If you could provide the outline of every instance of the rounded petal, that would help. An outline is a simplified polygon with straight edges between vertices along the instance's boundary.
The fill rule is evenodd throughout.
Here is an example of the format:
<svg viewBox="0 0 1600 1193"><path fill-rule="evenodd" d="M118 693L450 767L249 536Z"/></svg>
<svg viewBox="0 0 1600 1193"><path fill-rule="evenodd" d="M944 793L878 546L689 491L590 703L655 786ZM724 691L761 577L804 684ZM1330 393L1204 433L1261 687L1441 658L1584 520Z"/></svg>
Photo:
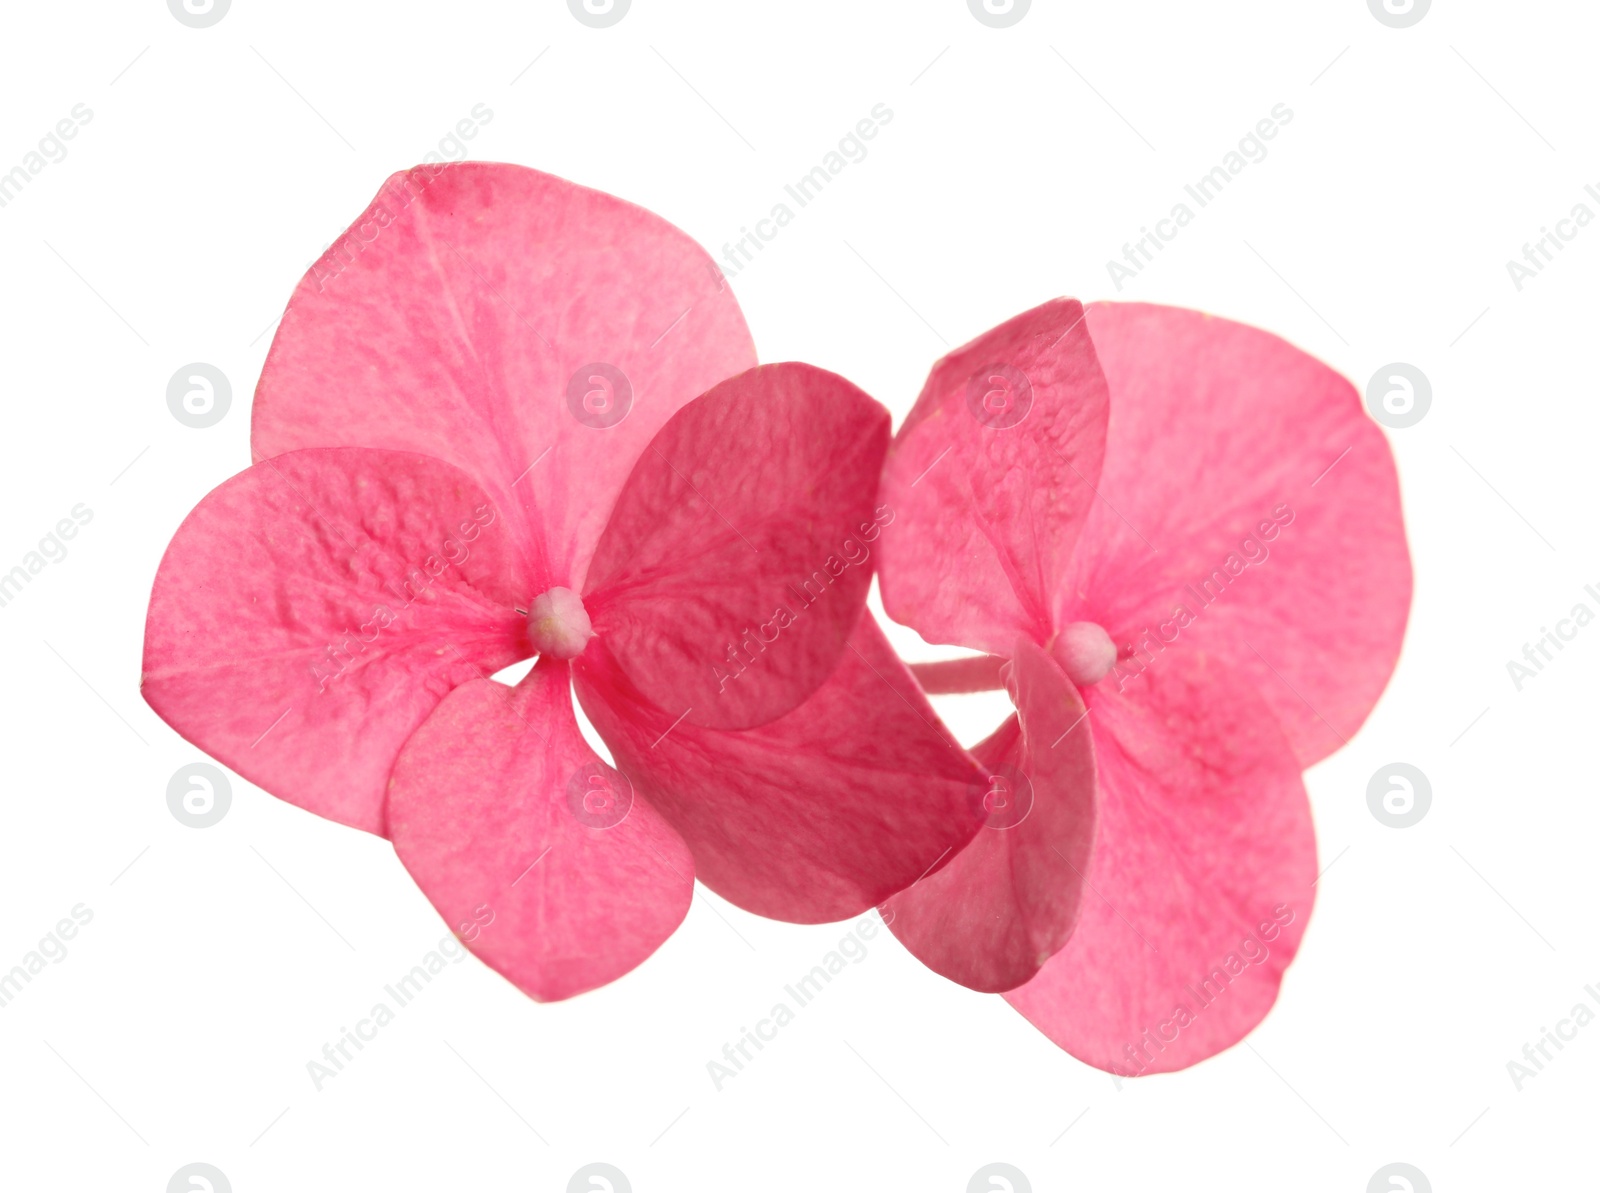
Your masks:
<svg viewBox="0 0 1600 1193"><path fill-rule="evenodd" d="M1299 766L1274 716L1247 678L1213 656L1195 650L1163 659L1121 694L1111 679L1087 691L1099 778L1099 824L1081 916L1069 940L1032 981L1004 997L1057 1044L1088 1064L1123 1075L1170 1071L1194 1064L1241 1040L1268 1012L1310 917L1317 874L1315 839Z"/></svg>
<svg viewBox="0 0 1600 1193"><path fill-rule="evenodd" d="M890 450L882 496L900 520L893 535L886 537L879 565L885 611L932 642L952 643L997 653L1008 652L1019 632L1043 643L1050 638L1055 600L1100 475L1107 415L1107 391L1078 301L1060 298L1008 321L939 361Z"/></svg>
<svg viewBox="0 0 1600 1193"><path fill-rule="evenodd" d="M628 777L687 841L703 883L749 911L790 922L827 922L856 915L913 882L970 839L980 824L975 793L982 790L983 772L945 729L868 613L864 612L837 670L803 705L758 729L726 731L677 722L641 696L597 641L575 666L580 702Z"/></svg>
<svg viewBox="0 0 1600 1193"><path fill-rule="evenodd" d="M681 409L658 434L629 476L595 552L584 599L613 659L641 693L671 715L708 728L744 728L768 722L795 708L833 673L864 608L880 526L873 513L891 419L886 410L845 379L807 364L765 365L722 383Z"/></svg>
<svg viewBox="0 0 1600 1193"><path fill-rule="evenodd" d="M1018 713L972 752L994 777L996 795L988 799L986 828L944 866L888 901L884 916L894 934L931 969L972 989L994 992L1010 990L1030 980L1068 938L1078 917L1095 834L1096 776L1095 753L1084 702L1058 666L1041 649L1025 638L1017 641L1009 679Z"/></svg>
<svg viewBox="0 0 1600 1193"><path fill-rule="evenodd" d="M684 919L693 895L693 862L682 842L653 809L587 747L574 719L568 665L556 660L544 660L514 689L489 679L474 680L452 691L405 745L389 783L388 816L391 838L401 861L449 925L479 958L539 1002L566 998L615 980L647 959Z"/></svg>
<svg viewBox="0 0 1600 1193"><path fill-rule="evenodd" d="M1250 677L1282 724L1303 768L1327 755L1358 729L1385 686L1398 656L1411 601L1412 577L1392 453L1349 381L1274 335L1198 312L1145 305L1096 304L1088 309L1088 327L1111 390L1112 411L1098 501L1080 539L1070 582L1062 586L1056 624L1082 619L1104 624L1124 651L1123 676L1165 650L1215 651Z"/></svg>
<svg viewBox="0 0 1600 1193"><path fill-rule="evenodd" d="M342 445L409 450L440 456L468 471L517 522L517 534L536 570L532 595L559 584L580 592L587 563L616 494L653 435L677 409L714 384L757 363L749 334L726 280L699 246L664 220L630 203L521 166L467 162L414 168L389 178L365 213L306 274L289 302L253 402L252 447L257 460L295 448Z"/></svg>
<svg viewBox="0 0 1600 1193"><path fill-rule="evenodd" d="M407 453L332 448L291 453L260 463L225 482L201 501L175 534L156 574L147 617L141 692L154 710L186 739L278 797L320 815L374 833L383 833L383 785L405 739L455 685L528 656L523 620L512 608L520 566L503 517L473 480L447 463Z"/></svg>

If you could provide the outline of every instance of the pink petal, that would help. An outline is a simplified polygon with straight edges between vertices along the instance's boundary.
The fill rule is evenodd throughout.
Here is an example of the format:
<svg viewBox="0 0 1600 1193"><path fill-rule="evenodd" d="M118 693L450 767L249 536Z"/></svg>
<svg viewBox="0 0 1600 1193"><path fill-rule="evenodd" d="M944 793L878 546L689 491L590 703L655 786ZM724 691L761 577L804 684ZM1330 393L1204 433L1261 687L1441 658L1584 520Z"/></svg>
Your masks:
<svg viewBox="0 0 1600 1193"><path fill-rule="evenodd" d="M796 923L844 919L880 902L961 848L976 832L983 773L944 728L868 613L864 611L836 673L799 708L759 728L729 732L678 722L639 695L597 640L575 665L579 701L614 753L619 767L687 841L705 885L747 910Z"/></svg>
<svg viewBox="0 0 1600 1193"><path fill-rule="evenodd" d="M155 578L147 619L142 692L151 707L186 739L283 800L342 823L381 834L383 786L403 742L452 687L526 656L522 620L511 608L519 569L504 519L470 478L442 461L405 453L335 449L291 453L256 465L210 492L177 530Z"/></svg>
<svg viewBox="0 0 1600 1193"><path fill-rule="evenodd" d="M587 564L617 491L654 434L678 408L716 383L755 364L754 348L734 297L710 258L683 233L637 205L511 164L460 163L416 168L389 178L367 211L300 282L274 342L255 396L252 446L258 460L298 447L347 445L420 451L456 463L482 484L498 507L512 512L540 592L558 584L580 592ZM628 402L622 421L606 425Z"/></svg>
<svg viewBox="0 0 1600 1193"><path fill-rule="evenodd" d="M1078 917L1095 832L1096 776L1094 747L1083 700L1054 661L1028 639L1018 639L1009 679L1018 713L972 752L1003 781L1004 803L991 799L987 827L946 865L888 901L885 917L895 935L930 968L972 989L995 992L1013 989L1031 979L1068 938Z"/></svg>
<svg viewBox="0 0 1600 1193"><path fill-rule="evenodd" d="M1311 913L1317 869L1312 821L1299 765L1273 715L1248 679L1213 656L1192 650L1162 662L1139 687L1119 696L1107 682L1087 691L1098 762L1099 824L1082 913L1070 940L1030 983L1004 996L1054 1042L1088 1064L1124 1074L1170 1071L1192 1065L1242 1039L1268 1012Z"/></svg>
<svg viewBox="0 0 1600 1193"><path fill-rule="evenodd" d="M1141 662L1158 669L1177 651L1213 651L1252 679L1281 723L1302 767L1323 758L1357 730L1383 689L1397 658L1409 610L1412 580L1394 464L1387 441L1349 382L1316 360L1267 332L1191 311L1143 305L1095 304L1087 322L1111 389L1112 413L1098 501L1082 534L1071 580L1061 588L1057 624L1084 619L1105 625L1122 648L1140 647L1109 682L1133 684Z"/></svg>
<svg viewBox="0 0 1600 1193"><path fill-rule="evenodd" d="M891 422L887 411L846 380L807 364L777 364L754 369L715 387L676 413L656 437L629 476L592 561L584 601L615 662L643 695L671 714L710 728L743 728L771 721L797 706L833 673L864 608L880 526L873 509Z"/></svg>
<svg viewBox="0 0 1600 1193"><path fill-rule="evenodd" d="M1078 301L1058 299L1018 316L939 361L891 449L882 493L900 521L884 543L880 572L885 610L896 620L915 628L928 641L955 643L996 653L1008 652L1019 632L1047 642L1056 599L1100 472L1107 416L1107 393Z"/></svg>
<svg viewBox="0 0 1600 1193"><path fill-rule="evenodd" d="M407 743L394 768L388 795L389 828L398 856L449 925L479 957L536 1000L564 999L614 980L646 960L683 920L693 895L693 863L683 843L654 810L587 747L574 720L568 665L546 659L514 690L492 680L474 680L451 692Z"/></svg>

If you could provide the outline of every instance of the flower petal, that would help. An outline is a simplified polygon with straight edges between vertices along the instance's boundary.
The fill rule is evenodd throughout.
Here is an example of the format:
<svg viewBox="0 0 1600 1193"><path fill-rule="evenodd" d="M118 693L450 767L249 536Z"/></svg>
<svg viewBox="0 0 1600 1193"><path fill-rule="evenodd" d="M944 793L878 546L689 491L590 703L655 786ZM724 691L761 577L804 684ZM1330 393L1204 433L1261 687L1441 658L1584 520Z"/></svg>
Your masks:
<svg viewBox="0 0 1600 1193"><path fill-rule="evenodd" d="M475 954L532 997L543 1002L566 998L614 980L644 962L684 919L693 894L693 863L681 839L585 743L574 719L568 666L545 659L514 689L489 679L471 681L451 692L404 746L389 785L388 823L397 854L432 903Z"/></svg>
<svg viewBox="0 0 1600 1193"><path fill-rule="evenodd" d="M894 934L931 969L972 989L994 992L1010 990L1029 980L1067 940L1077 919L1095 833L1096 776L1094 747L1084 702L1058 666L1031 640L1018 638L1009 681L1018 713L972 752L1000 782L987 804L987 825L949 864L887 901L885 918Z"/></svg>
<svg viewBox="0 0 1600 1193"><path fill-rule="evenodd" d="M891 422L887 411L843 378L806 364L760 366L716 386L674 415L640 458L621 493L590 567L584 602L613 659L645 697L696 725L742 729L768 722L795 708L833 673L863 610L871 575L871 544L881 531L873 509Z"/></svg>
<svg viewBox="0 0 1600 1193"><path fill-rule="evenodd" d="M1143 664L1161 666L1174 649L1215 651L1251 678L1278 717L1303 768L1327 755L1360 727L1394 669L1408 615L1413 583L1392 453L1350 382L1313 358L1264 331L1191 311L1143 305L1097 304L1089 308L1088 326L1112 392L1112 415L1098 502L1079 542L1072 581L1063 586L1057 624L1082 619L1101 623L1135 660L1119 665L1120 683Z"/></svg>
<svg viewBox="0 0 1600 1193"><path fill-rule="evenodd" d="M147 619L142 690L150 706L185 738L279 798L341 823L381 834L384 783L403 742L451 688L527 656L522 620L511 607L519 567L502 517L476 483L448 463L407 453L334 449L290 453L258 464L225 482L203 499L174 535L155 578Z"/></svg>
<svg viewBox="0 0 1600 1193"><path fill-rule="evenodd" d="M1125 1075L1169 1071L1192 1065L1242 1039L1269 1011L1310 916L1317 872L1313 827L1299 768L1275 716L1246 677L1211 656L1193 650L1152 669L1138 687L1120 695L1106 682L1088 690L1099 775L1099 826L1087 879L1091 889L1071 938L1030 983L1004 996L1057 1044L1088 1064Z"/></svg>
<svg viewBox="0 0 1600 1193"><path fill-rule="evenodd" d="M641 696L597 640L575 665L579 701L616 756L618 766L688 842L704 884L748 911L792 922L826 922L855 915L909 884L971 839L980 824L975 793L982 790L983 772L944 728L870 616L864 611L836 673L799 708L759 728L729 732L677 722Z"/></svg>
<svg viewBox="0 0 1600 1193"><path fill-rule="evenodd" d="M748 330L726 281L701 248L666 221L630 203L521 166L465 162L419 167L390 177L365 213L308 272L295 291L269 354L255 397L251 443L257 460L299 447L346 445L421 451L463 467L517 523L516 533L535 569L535 593L559 585L580 591L587 563L616 493L653 435L679 407L721 380L757 363Z"/></svg>
<svg viewBox="0 0 1600 1193"><path fill-rule="evenodd" d="M938 362L891 449L884 480L884 498L902 520L895 534L885 542L880 567L883 601L888 614L931 640L1005 654L1019 632L1047 642L1056 595L1093 496L1103 454L1108 393L1077 301L1060 298L1008 321Z"/></svg>

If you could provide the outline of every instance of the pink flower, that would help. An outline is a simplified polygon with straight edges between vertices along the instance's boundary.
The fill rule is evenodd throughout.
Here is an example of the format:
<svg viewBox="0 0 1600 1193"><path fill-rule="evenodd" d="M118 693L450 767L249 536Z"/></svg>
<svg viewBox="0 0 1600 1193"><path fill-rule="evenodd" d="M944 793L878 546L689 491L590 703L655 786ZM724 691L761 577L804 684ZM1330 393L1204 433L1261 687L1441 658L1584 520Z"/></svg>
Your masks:
<svg viewBox="0 0 1600 1193"><path fill-rule="evenodd" d="M1347 380L1270 334L1188 310L1056 300L1011 320L939 361L891 449L882 498L898 511L897 533L884 542L880 574L885 610L928 638L996 655L916 669L930 692L1008 687L1018 712L973 751L995 776L987 830L942 868L888 902L894 932L922 961L958 983L1004 996L1063 1049L1100 1068L1129 1075L1184 1068L1238 1041L1268 1012L1310 917L1318 863L1302 771L1348 740L1374 705L1396 662L1411 598L1411 572L1391 451Z"/></svg>
<svg viewBox="0 0 1600 1193"><path fill-rule="evenodd" d="M877 492L889 414L842 378L801 364L759 366L740 310L708 256L678 230L632 204L520 167L464 163L400 173L297 287L267 361L253 405L253 466L204 497L176 534L156 576L148 615L143 695L181 735L281 798L328 818L388 837L425 894L478 955L536 999L560 999L611 980L645 960L686 914L695 876L746 909L794 921L841 919L880 902L978 831L969 788L982 775L949 737L863 607L877 551L901 531ZM621 770L603 764L581 737L569 693L571 683ZM538 662L514 689L489 676L537 653Z"/></svg>

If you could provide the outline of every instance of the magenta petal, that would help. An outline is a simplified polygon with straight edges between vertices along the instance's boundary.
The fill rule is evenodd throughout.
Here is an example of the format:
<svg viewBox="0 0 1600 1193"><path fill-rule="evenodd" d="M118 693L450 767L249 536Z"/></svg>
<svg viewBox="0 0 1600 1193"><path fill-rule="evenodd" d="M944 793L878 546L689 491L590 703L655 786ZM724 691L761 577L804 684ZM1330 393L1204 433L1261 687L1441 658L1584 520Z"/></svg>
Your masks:
<svg viewBox="0 0 1600 1193"><path fill-rule="evenodd" d="M1025 637L1017 641L1009 680L1018 713L972 752L1000 781L988 802L987 826L950 863L889 900L884 915L895 935L930 968L972 989L994 992L1010 990L1031 979L1068 938L1078 916L1095 833L1096 776L1094 747L1083 701L1056 663Z"/></svg>
<svg viewBox="0 0 1600 1193"><path fill-rule="evenodd" d="M1112 411L1099 501L1084 530L1070 583L1062 586L1058 625L1080 619L1101 623L1121 645L1141 648L1133 663L1121 662L1117 682L1133 683L1141 660L1159 668L1175 650L1207 651L1224 657L1253 681L1283 726L1302 767L1327 755L1360 727L1394 669L1409 612L1412 578L1393 459L1385 437L1347 379L1274 335L1199 312L1143 305L1096 304L1088 309L1088 325L1111 389Z"/></svg>
<svg viewBox="0 0 1600 1193"><path fill-rule="evenodd" d="M266 362L253 405L252 447L257 459L302 447L346 445L419 451L446 459L472 474L516 523L539 592L558 584L581 591L584 571L617 491L652 437L677 409L717 382L756 364L754 348L730 288L708 256L680 230L633 204L524 167L483 162L417 167L389 178L369 208L298 284Z"/></svg>
<svg viewBox="0 0 1600 1193"><path fill-rule="evenodd" d="M1078 301L1058 299L1012 319L939 361L890 450L882 494L900 520L885 538L880 569L884 607L891 617L918 630L925 639L1006 654L1019 632L1045 643L1051 635L1055 599L1099 477L1106 433L1107 391Z"/></svg>
<svg viewBox="0 0 1600 1193"><path fill-rule="evenodd" d="M149 705L183 737L278 797L341 823L381 834L384 783L403 742L453 686L526 657L522 620L511 608L517 570L504 519L472 480L445 462L405 453L336 449L295 452L253 466L208 494L178 529L156 574L147 617L142 692Z"/></svg>
<svg viewBox="0 0 1600 1193"><path fill-rule="evenodd" d="M401 861L450 926L480 958L538 1001L563 999L609 982L641 964L671 933L686 915L693 894L693 863L680 837L585 744L574 719L568 666L545 660L514 690L492 680L473 680L452 692L404 746L389 785L388 820L392 839Z"/></svg>
<svg viewBox="0 0 1600 1193"><path fill-rule="evenodd" d="M845 379L806 364L765 365L724 382L680 410L657 435L628 478L595 553L585 592L585 603L614 660L641 693L675 718L682 713L690 723L717 728L745 728L772 720L796 707L833 673L863 610L871 575L872 544L881 531L873 511L890 422L888 412Z"/></svg>
<svg viewBox="0 0 1600 1193"><path fill-rule="evenodd" d="M702 882L744 909L790 922L824 922L848 917L877 904L962 847L976 831L983 772L946 731L868 613L864 612L837 671L801 707L759 728L729 732L678 722L641 697L596 641L574 667L581 704L614 752L619 767L689 843Z"/></svg>
<svg viewBox="0 0 1600 1193"><path fill-rule="evenodd" d="M1058 1045L1090 1064L1122 1075L1169 1071L1191 1065L1239 1041L1269 1010L1311 914L1318 865L1310 811L1298 764L1276 720L1249 680L1212 657L1189 651L1154 666L1139 687L1119 696L1107 682L1088 692L1099 774L1099 826L1081 916L1070 939L1033 980L1004 996Z"/></svg>

